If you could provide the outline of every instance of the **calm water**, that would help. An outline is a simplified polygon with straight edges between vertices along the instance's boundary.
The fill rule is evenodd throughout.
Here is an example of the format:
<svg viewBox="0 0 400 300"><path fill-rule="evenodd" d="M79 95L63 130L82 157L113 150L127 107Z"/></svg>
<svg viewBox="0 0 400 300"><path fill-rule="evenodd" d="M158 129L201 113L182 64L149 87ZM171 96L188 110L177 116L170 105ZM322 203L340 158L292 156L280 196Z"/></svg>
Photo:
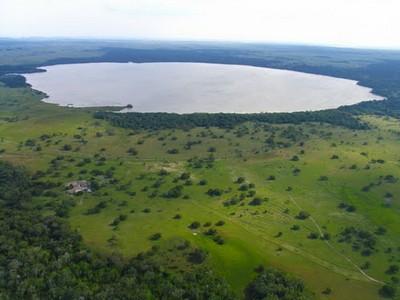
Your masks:
<svg viewBox="0 0 400 300"><path fill-rule="evenodd" d="M246 66L197 63L89 63L49 66L44 68L48 72L29 74L25 74L28 82L36 89L47 93L49 97L43 101L64 106L71 105L78 107L105 106L125 106L131 103L134 111L145 112L175 112L179 113L200 112L286 112L332 108L365 100L382 99L382 97L372 94L370 89L356 85L356 81L290 71Z"/></svg>

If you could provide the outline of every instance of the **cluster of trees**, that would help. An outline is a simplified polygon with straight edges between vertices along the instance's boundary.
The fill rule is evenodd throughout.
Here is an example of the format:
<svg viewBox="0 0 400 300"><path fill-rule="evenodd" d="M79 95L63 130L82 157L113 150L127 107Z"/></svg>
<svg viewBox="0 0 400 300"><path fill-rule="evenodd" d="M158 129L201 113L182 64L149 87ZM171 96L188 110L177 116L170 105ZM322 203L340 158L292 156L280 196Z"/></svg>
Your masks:
<svg viewBox="0 0 400 300"><path fill-rule="evenodd" d="M370 256L375 250L376 240L375 236L371 232L350 226L343 229L339 236L338 242L343 242L352 244L352 249L355 251L361 251L361 255L366 256Z"/></svg>
<svg viewBox="0 0 400 300"><path fill-rule="evenodd" d="M291 277L284 273L272 268L259 268L257 276L253 281L249 283L245 290L245 300L252 300L277 299L294 300L302 300L313 299L308 294L302 281L296 278Z"/></svg>

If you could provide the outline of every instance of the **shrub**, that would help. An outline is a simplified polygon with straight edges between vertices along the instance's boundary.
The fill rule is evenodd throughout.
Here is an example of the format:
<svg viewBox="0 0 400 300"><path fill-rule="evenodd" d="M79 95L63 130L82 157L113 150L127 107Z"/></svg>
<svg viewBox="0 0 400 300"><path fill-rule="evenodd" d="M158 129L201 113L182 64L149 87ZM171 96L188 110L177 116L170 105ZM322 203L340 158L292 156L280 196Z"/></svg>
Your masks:
<svg viewBox="0 0 400 300"><path fill-rule="evenodd" d="M215 236L213 239L213 241L220 245L223 245L225 243L224 239L220 236Z"/></svg>
<svg viewBox="0 0 400 300"><path fill-rule="evenodd" d="M245 182L245 178L243 177L238 177L235 182L236 183L240 184Z"/></svg>
<svg viewBox="0 0 400 300"><path fill-rule="evenodd" d="M321 292L325 295L330 295L332 292L331 288L327 288L323 291Z"/></svg>
<svg viewBox="0 0 400 300"><path fill-rule="evenodd" d="M291 229L292 230L296 231L300 229L300 226L296 224L292 226Z"/></svg>
<svg viewBox="0 0 400 300"><path fill-rule="evenodd" d="M221 189L217 188L212 188L214 189L209 189L207 192L208 195L212 197L215 196L221 196L223 192Z"/></svg>
<svg viewBox="0 0 400 300"><path fill-rule="evenodd" d="M169 154L178 154L179 152L179 150L175 148L171 149L168 149L167 152Z"/></svg>
<svg viewBox="0 0 400 300"><path fill-rule="evenodd" d="M217 226L223 226L225 223L225 221L221 220L220 220L214 224Z"/></svg>
<svg viewBox="0 0 400 300"><path fill-rule="evenodd" d="M317 233L313 232L311 232L308 236L309 239L315 239L319 238L319 235Z"/></svg>
<svg viewBox="0 0 400 300"><path fill-rule="evenodd" d="M216 234L217 232L217 230L213 228L211 228L204 232L205 236L206 235L212 236Z"/></svg>
<svg viewBox="0 0 400 300"><path fill-rule="evenodd" d="M206 185L207 185L207 180L206 179L202 179L199 181L199 185L203 186Z"/></svg>
<svg viewBox="0 0 400 300"><path fill-rule="evenodd" d="M129 154L133 156L135 156L139 153L138 152L135 148L132 147L128 149L127 152Z"/></svg>
<svg viewBox="0 0 400 300"><path fill-rule="evenodd" d="M253 206L257 206L262 204L263 200L261 198L257 197L253 199L249 202L249 205Z"/></svg>
<svg viewBox="0 0 400 300"><path fill-rule="evenodd" d="M163 194L163 197L166 198L178 198L182 196L183 188L182 186L175 186Z"/></svg>
<svg viewBox="0 0 400 300"><path fill-rule="evenodd" d="M304 220L308 218L309 218L310 214L308 212L304 211L300 211L296 217L297 219Z"/></svg>
<svg viewBox="0 0 400 300"><path fill-rule="evenodd" d="M152 234L149 238L150 240L155 241L160 239L162 235L160 234L162 233L156 233Z"/></svg>
<svg viewBox="0 0 400 300"><path fill-rule="evenodd" d="M63 151L68 151L72 150L72 146L68 144L65 144L62 148Z"/></svg>
<svg viewBox="0 0 400 300"><path fill-rule="evenodd" d="M189 228L193 230L198 228L200 227L200 223L197 221L192 222L189 226Z"/></svg>

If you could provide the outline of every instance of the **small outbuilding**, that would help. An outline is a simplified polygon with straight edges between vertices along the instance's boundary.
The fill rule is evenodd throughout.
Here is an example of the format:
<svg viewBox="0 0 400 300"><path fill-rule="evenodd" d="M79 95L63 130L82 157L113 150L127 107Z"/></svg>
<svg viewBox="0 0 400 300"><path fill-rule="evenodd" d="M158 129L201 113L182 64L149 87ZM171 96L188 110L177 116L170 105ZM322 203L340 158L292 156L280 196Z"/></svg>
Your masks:
<svg viewBox="0 0 400 300"><path fill-rule="evenodd" d="M81 193L86 192L91 192L90 184L88 181L84 180L79 180L81 181L73 181L67 184L66 187L68 193L73 194Z"/></svg>

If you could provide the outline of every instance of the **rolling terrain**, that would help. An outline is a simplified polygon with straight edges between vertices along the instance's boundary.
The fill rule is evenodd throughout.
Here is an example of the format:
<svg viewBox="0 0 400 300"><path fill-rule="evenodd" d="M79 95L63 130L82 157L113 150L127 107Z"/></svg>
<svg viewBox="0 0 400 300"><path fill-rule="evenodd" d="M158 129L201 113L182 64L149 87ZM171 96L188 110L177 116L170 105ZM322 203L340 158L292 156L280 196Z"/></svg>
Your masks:
<svg viewBox="0 0 400 300"><path fill-rule="evenodd" d="M399 194L400 158L397 150L399 141L398 120L384 117L363 116L361 120L371 127L367 130L353 130L325 124L305 123L299 125L283 124L278 125L248 122L229 129L213 127L207 128L152 130L133 130L114 127L104 121L93 119L90 109L82 110L63 108L39 102L40 96L27 89L1 88L2 118L0 129L2 159L25 167L49 188L33 201L46 214L57 214L63 217L83 236L84 242L96 251L103 253L119 252L126 257L131 257L157 246L165 250L174 242L184 239L208 252L207 263L226 279L238 294L255 275L254 270L260 264L273 266L302 278L317 299L346 299L352 293L352 299L376 299L382 284L398 280L390 267L399 263ZM65 186L68 182L80 179L95 182L96 191L73 196L65 192ZM171 268L185 267L179 259L168 257L166 264ZM328 295L322 294L328 287L332 292ZM151 238L158 233L160 238Z"/></svg>
<svg viewBox="0 0 400 300"><path fill-rule="evenodd" d="M400 247L400 170L398 102L399 90L397 64L399 53L299 47L254 45L232 50L233 45L175 45L112 43L91 42L82 46L79 41L54 44L47 42L46 52L40 43L0 41L0 73L34 71L42 65L49 63L97 61L126 61L135 57L138 61L171 60L229 63L240 63L306 71L360 80L389 99L379 102L369 102L333 110L309 113L236 115L183 115L143 114L123 116L110 113L110 108L68 108L40 102L45 95L32 89L19 79L0 77L0 159L25 168L38 189L32 198L32 205L43 217L56 216L81 236L83 244L95 253L105 257L117 256L126 261L132 258L146 256L166 270L184 274L205 265L225 280L238 298L243 298L243 291L256 276L260 265L272 267L302 280L306 288L306 299L377 299L389 297L399 283ZM82 179L90 183L92 191L74 194L68 193L68 184ZM185 259L191 248L204 250L204 258L198 266Z"/></svg>

